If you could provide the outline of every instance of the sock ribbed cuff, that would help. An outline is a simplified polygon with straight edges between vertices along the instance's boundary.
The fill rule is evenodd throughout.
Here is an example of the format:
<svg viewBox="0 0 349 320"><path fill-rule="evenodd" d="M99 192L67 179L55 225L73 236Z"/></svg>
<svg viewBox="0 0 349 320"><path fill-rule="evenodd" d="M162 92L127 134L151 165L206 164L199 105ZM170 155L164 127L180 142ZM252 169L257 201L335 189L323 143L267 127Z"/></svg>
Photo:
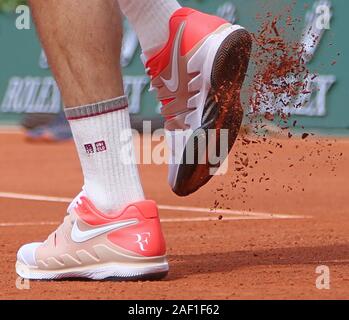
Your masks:
<svg viewBox="0 0 349 320"><path fill-rule="evenodd" d="M120 96L122 97L115 98L108 100L103 101L98 103L92 104L70 108L65 108L65 113L67 120L71 121L72 120L77 120L92 117L109 113L125 109L128 107L128 100L127 96Z"/></svg>

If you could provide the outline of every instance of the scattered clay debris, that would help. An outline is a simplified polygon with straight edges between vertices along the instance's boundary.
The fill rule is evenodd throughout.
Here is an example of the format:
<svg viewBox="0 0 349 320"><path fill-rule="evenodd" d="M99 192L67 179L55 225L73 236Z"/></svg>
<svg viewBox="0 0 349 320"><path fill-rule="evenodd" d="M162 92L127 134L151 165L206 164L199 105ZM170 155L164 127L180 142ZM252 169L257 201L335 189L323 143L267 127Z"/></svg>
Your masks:
<svg viewBox="0 0 349 320"><path fill-rule="evenodd" d="M288 34L297 31L296 26L304 22L300 19L292 17L293 6L287 6L284 11L275 15L268 11L265 17L259 14L255 17L260 23L260 27L256 33L252 35L254 44L251 58L254 74L250 76L250 84L247 89L248 105L244 108L249 111L247 115L248 126L238 138L236 143L242 145L243 152L235 151L229 180L214 191L216 198L213 209L222 208L226 209L228 204L239 201L243 204L248 203L248 199L253 197L253 191L258 185L266 192L272 192L274 187L278 186L287 192L305 192L304 181L300 179L292 186L285 181L281 183L275 183L272 176L271 159L278 157L283 148L282 142L277 142L269 137L274 131L286 137L287 141L299 135L290 130L294 128L305 130L291 115L290 110L304 107L308 102L313 90L309 82L315 80L318 75L308 70L305 60L303 59L304 49L301 43L289 40ZM283 171L289 170L292 175L306 161L315 157L323 157L323 152L328 152L328 159L326 163L332 171L336 172L336 161L344 154L334 154L328 142L322 141L316 142L317 148L309 148L308 153L300 157L290 158ZM254 151L256 144L261 145L266 143L265 151L262 155ZM257 178L253 172L257 169L264 168L270 169ZM308 136L314 136L313 133L304 132L300 136L306 143ZM297 144L293 147L297 150L301 147ZM334 65L338 62L334 59L331 64ZM310 172L309 177L313 177L313 172ZM317 41L316 35L313 42ZM319 169L314 166L314 170Z"/></svg>

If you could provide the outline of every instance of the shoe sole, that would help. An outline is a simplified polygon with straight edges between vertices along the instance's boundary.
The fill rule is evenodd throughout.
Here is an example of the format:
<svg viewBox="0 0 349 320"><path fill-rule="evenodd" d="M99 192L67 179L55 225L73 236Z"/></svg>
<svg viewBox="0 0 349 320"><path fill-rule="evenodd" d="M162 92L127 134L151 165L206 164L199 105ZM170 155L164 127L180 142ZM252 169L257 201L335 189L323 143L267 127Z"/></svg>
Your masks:
<svg viewBox="0 0 349 320"><path fill-rule="evenodd" d="M29 267L17 260L16 267L16 271L19 276L25 279L34 280L77 280L85 279L92 280L129 281L151 281L160 280L166 277L169 269L167 261L161 263L149 265L143 264L139 266L124 264L126 265L116 264L109 264L79 268L74 268L59 270L43 270L33 267Z"/></svg>
<svg viewBox="0 0 349 320"><path fill-rule="evenodd" d="M173 191L179 196L187 196L195 192L210 181L213 176L212 171L217 171L223 162L221 160L219 164L211 164L208 160L212 154L218 155L220 150L220 129L228 129L228 152L221 159L226 158L231 150L236 140L242 123L243 115L243 110L240 99L240 92L245 78L249 63L252 44L252 39L250 34L244 29L239 29L228 35L222 43L217 52L214 61L211 76L211 89L206 99L203 116L202 126L192 134L188 141L183 153L182 163L179 167L177 176ZM209 141L210 141L209 134L211 129L216 129L216 148L210 148ZM186 164L186 154L195 154L194 164ZM194 149L193 153L188 148Z"/></svg>

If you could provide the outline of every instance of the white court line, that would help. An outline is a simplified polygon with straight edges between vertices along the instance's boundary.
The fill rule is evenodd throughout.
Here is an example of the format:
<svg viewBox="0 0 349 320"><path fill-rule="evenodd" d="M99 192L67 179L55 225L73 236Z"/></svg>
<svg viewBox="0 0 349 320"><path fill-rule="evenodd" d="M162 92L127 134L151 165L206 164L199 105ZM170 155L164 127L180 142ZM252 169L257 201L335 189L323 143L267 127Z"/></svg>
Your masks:
<svg viewBox="0 0 349 320"><path fill-rule="evenodd" d="M301 219L308 218L310 217L296 215L280 214L275 214L263 212L254 212L237 210L219 209L214 209L195 207L176 206L164 205L158 205L159 209L165 210L176 211L186 211L200 213L206 213L215 214L230 215L245 216L258 218L281 219Z"/></svg>
<svg viewBox="0 0 349 320"><path fill-rule="evenodd" d="M38 222L18 222L8 222L0 223L0 227L24 227L41 226L55 226L60 224L59 222L55 222L51 221L42 222L38 221Z"/></svg>
<svg viewBox="0 0 349 320"><path fill-rule="evenodd" d="M263 212L251 212L235 210L218 209L212 210L207 208L193 207L180 206L164 205L158 205L159 209L163 210L189 212L228 215L258 218L263 219L301 219L310 218L309 216L305 216L282 214L274 214ZM61 197L57 197L38 195L33 195L16 193L0 192L0 198L36 201L52 202L65 203L71 203L72 198Z"/></svg>
<svg viewBox="0 0 349 320"><path fill-rule="evenodd" d="M320 261L323 263L349 263L349 259L345 259L341 260L335 259L337 260L326 260Z"/></svg>
<svg viewBox="0 0 349 320"><path fill-rule="evenodd" d="M20 126L14 125L7 125L9 126L3 125L5 126L0 126L0 134L12 134L16 135L23 134L23 131Z"/></svg>
<svg viewBox="0 0 349 320"><path fill-rule="evenodd" d="M160 219L162 223L171 223L194 222L215 222L228 221L251 220L258 220L269 219L271 218L245 217L223 217L222 220L219 220L218 217L212 218L214 217L198 217L196 218L166 218ZM13 227L27 227L48 226L57 226L61 224L61 222L56 221L39 221L37 222L8 222L0 223L0 228Z"/></svg>
<svg viewBox="0 0 349 320"><path fill-rule="evenodd" d="M68 203L69 203L73 200L72 198L60 197L44 196L40 195L36 195L24 194L16 193L0 192L0 198L14 199L21 200L39 201L48 202Z"/></svg>

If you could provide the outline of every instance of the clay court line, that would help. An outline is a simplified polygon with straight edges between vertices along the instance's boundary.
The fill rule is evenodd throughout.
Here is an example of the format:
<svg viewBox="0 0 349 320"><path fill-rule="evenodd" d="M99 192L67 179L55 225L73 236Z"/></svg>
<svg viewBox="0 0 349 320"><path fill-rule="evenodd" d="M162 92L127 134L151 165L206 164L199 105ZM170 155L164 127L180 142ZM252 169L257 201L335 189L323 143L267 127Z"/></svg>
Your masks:
<svg viewBox="0 0 349 320"><path fill-rule="evenodd" d="M226 215L237 216L234 220L250 219L254 218L255 219L303 219L310 218L309 216L305 216L282 214L274 214L263 212L248 212L236 210L218 209L212 210L208 208L192 207L181 206L163 205L158 205L159 209L163 210L172 211L176 211L198 213L204 213ZM71 203L72 198L61 197L57 197L38 195L22 194L18 193L0 192L0 198L21 200L38 201L50 202L65 203ZM191 221L195 221L194 219L202 219L197 221L208 221L206 220L201 220L205 218L187 218ZM186 218L179 218L176 222L185 221Z"/></svg>

